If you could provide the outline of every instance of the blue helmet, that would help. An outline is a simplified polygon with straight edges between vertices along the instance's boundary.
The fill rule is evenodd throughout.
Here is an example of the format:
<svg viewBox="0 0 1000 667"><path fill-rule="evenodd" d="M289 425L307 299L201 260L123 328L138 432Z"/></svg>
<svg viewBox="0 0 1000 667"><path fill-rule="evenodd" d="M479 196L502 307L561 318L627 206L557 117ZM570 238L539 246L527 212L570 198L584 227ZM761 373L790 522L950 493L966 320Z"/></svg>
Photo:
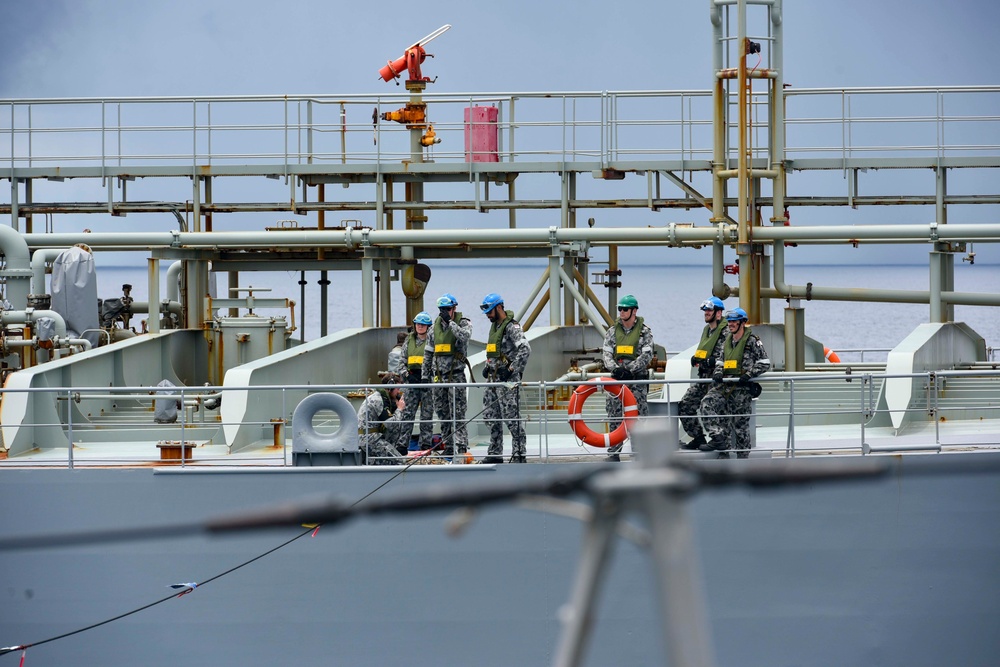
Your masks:
<svg viewBox="0 0 1000 667"><path fill-rule="evenodd" d="M487 314L491 312L495 307L504 303L503 299L498 293L490 293L485 296L480 306L482 312Z"/></svg>
<svg viewBox="0 0 1000 667"><path fill-rule="evenodd" d="M703 311L716 310L724 310L724 305L721 299L717 297L713 296L708 299L701 304L699 308Z"/></svg>
<svg viewBox="0 0 1000 667"><path fill-rule="evenodd" d="M414 324L420 324L429 326L433 324L433 321L430 315L425 311L421 311L412 320Z"/></svg>
<svg viewBox="0 0 1000 667"><path fill-rule="evenodd" d="M736 308L726 312L725 319L729 322L739 322L748 320L748 316L745 310L741 308Z"/></svg>
<svg viewBox="0 0 1000 667"><path fill-rule="evenodd" d="M457 299L453 295L446 293L438 298L436 304L438 308L446 308L457 307L458 303Z"/></svg>

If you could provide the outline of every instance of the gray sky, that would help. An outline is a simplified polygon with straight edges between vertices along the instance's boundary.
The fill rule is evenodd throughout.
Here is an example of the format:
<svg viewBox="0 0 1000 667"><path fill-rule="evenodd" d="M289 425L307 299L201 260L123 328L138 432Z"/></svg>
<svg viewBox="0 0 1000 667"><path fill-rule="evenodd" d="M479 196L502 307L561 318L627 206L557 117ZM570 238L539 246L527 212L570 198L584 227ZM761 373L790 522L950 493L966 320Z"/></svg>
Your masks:
<svg viewBox="0 0 1000 667"><path fill-rule="evenodd" d="M435 57L424 64L425 73L439 78L433 92L572 90L707 89L712 84L709 9L703 0L610 3L585 0L546 3L515 0L503 3L436 1L421 4L390 0L374 3L237 0L193 1L39 0L11 3L0 27L0 98L89 96L365 93L402 91L377 78L377 69L388 59L398 58L405 46L447 22L454 27L427 48ZM1000 3L988 1L930 2L923 0L851 0L800 2L785 0L785 81L796 87L1000 84L994 65ZM934 210L881 208L857 211L816 211L817 222L928 222ZM950 222L997 222L996 207L952 207ZM898 185L900 192L932 192L933 175L921 173ZM667 211L649 224L688 220L701 223L707 215ZM882 248L863 249L840 261L876 261L887 256ZM1000 262L1000 252L985 245L976 248L979 261ZM927 249L921 246L892 257L923 262ZM830 189L841 194L847 186L838 173L830 175ZM965 183L956 175L956 187L980 192L991 184ZM812 213L794 211L792 220L812 219ZM990 174L993 193L998 174ZM162 228L174 226L167 215ZM789 194L795 194L794 174Z"/></svg>

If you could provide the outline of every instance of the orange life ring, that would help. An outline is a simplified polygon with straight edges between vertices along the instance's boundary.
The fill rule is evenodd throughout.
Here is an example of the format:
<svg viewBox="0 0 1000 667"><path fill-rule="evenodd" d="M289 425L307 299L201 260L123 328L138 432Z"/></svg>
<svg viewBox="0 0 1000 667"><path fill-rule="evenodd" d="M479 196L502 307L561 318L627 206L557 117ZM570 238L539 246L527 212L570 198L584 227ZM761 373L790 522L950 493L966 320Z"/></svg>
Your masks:
<svg viewBox="0 0 1000 667"><path fill-rule="evenodd" d="M826 361L832 363L840 363L841 361L838 355L834 351L829 348L824 346L824 353Z"/></svg>
<svg viewBox="0 0 1000 667"><path fill-rule="evenodd" d="M635 397L627 386L609 377L601 377L577 387L570 399L568 407L569 423L577 438L589 445L602 448L620 444L627 438L627 430L634 423L638 416L638 409ZM598 390L601 390L621 400L623 407L623 420L615 430L609 433L599 433L590 428L584 421L581 414L586 399Z"/></svg>

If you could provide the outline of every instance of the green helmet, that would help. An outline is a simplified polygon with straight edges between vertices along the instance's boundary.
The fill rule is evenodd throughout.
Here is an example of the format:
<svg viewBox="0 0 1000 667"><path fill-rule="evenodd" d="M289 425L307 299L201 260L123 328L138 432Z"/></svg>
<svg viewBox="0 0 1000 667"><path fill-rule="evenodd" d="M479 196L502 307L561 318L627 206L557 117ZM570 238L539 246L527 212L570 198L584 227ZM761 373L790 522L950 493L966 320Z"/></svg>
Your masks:
<svg viewBox="0 0 1000 667"><path fill-rule="evenodd" d="M637 300L632 294L627 294L620 298L617 304L619 308L637 308L638 304Z"/></svg>

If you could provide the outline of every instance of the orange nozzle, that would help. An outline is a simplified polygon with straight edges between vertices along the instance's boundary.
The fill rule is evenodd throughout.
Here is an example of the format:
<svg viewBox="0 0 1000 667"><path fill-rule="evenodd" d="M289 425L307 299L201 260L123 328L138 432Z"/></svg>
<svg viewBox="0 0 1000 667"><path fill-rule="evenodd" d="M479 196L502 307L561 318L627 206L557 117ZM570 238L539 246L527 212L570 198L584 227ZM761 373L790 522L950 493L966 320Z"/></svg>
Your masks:
<svg viewBox="0 0 1000 667"><path fill-rule="evenodd" d="M379 75L384 81L388 82L397 77L406 69L407 56L405 55L395 61L387 61L387 65L383 67L379 70Z"/></svg>
<svg viewBox="0 0 1000 667"><path fill-rule="evenodd" d="M408 48L402 57L394 61L388 61L386 65L379 70L379 74L382 79L387 82L399 77L404 70L408 71L409 80L429 80L422 76L420 68L421 63L425 60L427 54L419 44Z"/></svg>

